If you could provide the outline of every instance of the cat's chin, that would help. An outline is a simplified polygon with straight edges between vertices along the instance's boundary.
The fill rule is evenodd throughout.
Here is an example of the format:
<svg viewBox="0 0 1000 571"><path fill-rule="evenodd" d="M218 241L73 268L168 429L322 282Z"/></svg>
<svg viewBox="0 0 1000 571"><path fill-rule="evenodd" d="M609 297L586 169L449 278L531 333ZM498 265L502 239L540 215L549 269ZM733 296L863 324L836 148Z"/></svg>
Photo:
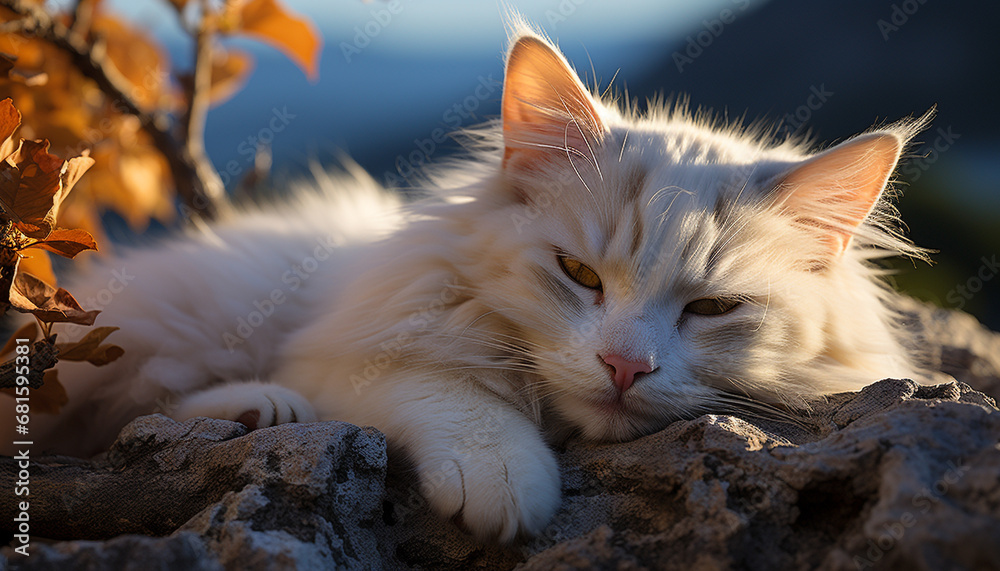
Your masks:
<svg viewBox="0 0 1000 571"><path fill-rule="evenodd" d="M668 419L649 414L647 405L627 395L618 394L613 396L591 397L575 397L571 403L566 403L561 407L570 419L580 430L583 437L589 440L607 442L620 442L632 440L660 430L670 423Z"/></svg>

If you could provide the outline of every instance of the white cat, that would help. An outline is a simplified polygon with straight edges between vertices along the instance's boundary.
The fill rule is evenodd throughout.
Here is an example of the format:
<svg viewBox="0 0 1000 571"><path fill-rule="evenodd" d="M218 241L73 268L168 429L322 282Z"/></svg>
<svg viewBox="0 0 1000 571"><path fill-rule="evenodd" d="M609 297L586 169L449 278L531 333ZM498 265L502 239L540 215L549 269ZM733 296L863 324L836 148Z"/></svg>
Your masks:
<svg viewBox="0 0 1000 571"><path fill-rule="evenodd" d="M857 389L885 377L919 377L899 342L889 296L870 261L887 255L924 255L897 233L885 189L908 140L927 120L908 120L869 132L813 155L799 141L772 142L773 132L721 125L678 109L655 109L644 117L591 95L552 43L520 24L509 49L501 120L470 132L471 156L429 175L433 183L426 197L406 206L362 173L326 182L327 192L298 192L285 206L250 209L188 236L108 261L66 286L81 299L104 308L97 323L122 327L110 340L126 348L125 356L109 367L59 363L70 396L66 412L44 427L38 414L32 428L36 444L61 452L88 454L107 446L125 423L141 414L167 409L178 419L201 416L240 420L252 426L335 419L377 427L416 463L427 500L444 517L456 517L478 537L505 541L541 530L560 503L559 470L545 436L578 433L589 439L624 440L650 433L683 416L749 401L798 405L825 393Z"/></svg>

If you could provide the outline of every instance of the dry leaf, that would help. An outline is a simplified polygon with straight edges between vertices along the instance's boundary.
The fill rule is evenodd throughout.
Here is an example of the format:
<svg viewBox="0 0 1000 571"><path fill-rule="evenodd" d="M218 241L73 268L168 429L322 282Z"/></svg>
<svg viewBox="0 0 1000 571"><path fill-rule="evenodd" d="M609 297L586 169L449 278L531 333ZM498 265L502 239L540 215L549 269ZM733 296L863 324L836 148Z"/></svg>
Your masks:
<svg viewBox="0 0 1000 571"><path fill-rule="evenodd" d="M80 361L87 360L88 358L110 334L119 329L118 327L102 326L104 327L97 327L87 332L85 336L76 342L56 344L59 351L58 356L60 360L73 361Z"/></svg>
<svg viewBox="0 0 1000 571"><path fill-rule="evenodd" d="M0 52L0 76L9 76L10 71L13 70L17 57L11 54Z"/></svg>
<svg viewBox="0 0 1000 571"><path fill-rule="evenodd" d="M46 239L33 243L31 247L40 248L52 252L71 259L81 252L87 250L98 250L97 245L94 239L87 231L78 229L56 229L51 231ZM31 273L38 273L27 270ZM49 283L56 283L54 280Z"/></svg>
<svg viewBox="0 0 1000 571"><path fill-rule="evenodd" d="M40 388L31 390L31 406L32 412L36 412L44 414L57 414L68 401L68 396L65 389L59 380L55 369L51 369L44 372L44 383Z"/></svg>
<svg viewBox="0 0 1000 571"><path fill-rule="evenodd" d="M11 99L7 98L0 102L0 141L0 160L5 158L15 151L17 143L13 138L13 134L19 126L21 121L21 115L14 106Z"/></svg>
<svg viewBox="0 0 1000 571"><path fill-rule="evenodd" d="M217 51L213 59L211 87L209 91L210 98L213 104L219 104L229 99L244 87L248 78L254 67L253 58L248 53L237 50L228 49L224 51Z"/></svg>
<svg viewBox="0 0 1000 571"><path fill-rule="evenodd" d="M240 25L239 32L256 37L280 50L290 57L307 75L314 82L318 74L318 62L322 44L321 37L312 22L306 18L294 14L276 0L249 0L240 11Z"/></svg>
<svg viewBox="0 0 1000 571"><path fill-rule="evenodd" d="M13 68L17 58L8 54L0 53L0 77L5 77L10 80L15 81L30 86L39 86L46 85L48 81L48 74L44 72L29 72Z"/></svg>
<svg viewBox="0 0 1000 571"><path fill-rule="evenodd" d="M27 338L29 344L33 344L37 338L39 333L38 327L36 322L32 320L16 330L0 351L0 357L4 357L9 354L11 354L15 351L17 344L17 339Z"/></svg>
<svg viewBox="0 0 1000 571"><path fill-rule="evenodd" d="M69 322L84 325L92 325L100 310L84 311L69 292L62 288L56 288L43 282L36 277L29 274L19 272L15 277L9 293L9 304L15 309L23 313L31 313L43 322Z"/></svg>
<svg viewBox="0 0 1000 571"><path fill-rule="evenodd" d="M130 83L130 94L142 108L149 110L170 108L177 101L170 89L170 63L166 51L159 45L151 40L152 35L147 31L140 31L120 19L104 14L97 14L93 21L92 29L95 34L99 34L105 41L107 56L121 74Z"/></svg>
<svg viewBox="0 0 1000 571"><path fill-rule="evenodd" d="M112 362L124 355L125 351L119 346L111 344L105 344L100 346L88 356L87 361L95 366L102 366Z"/></svg>
<svg viewBox="0 0 1000 571"><path fill-rule="evenodd" d="M46 283L52 285L57 285L57 280L52 267L51 260L45 252L38 249L30 248L20 251L21 257L17 266L17 271L34 275Z"/></svg>
<svg viewBox="0 0 1000 571"><path fill-rule="evenodd" d="M22 139L17 149L0 164L0 206L4 210L3 215L12 220L17 228L27 236L38 239L46 238L54 226L60 203L78 179L95 162L88 157L77 157L65 162L48 152L49 144L48 140L30 141Z"/></svg>

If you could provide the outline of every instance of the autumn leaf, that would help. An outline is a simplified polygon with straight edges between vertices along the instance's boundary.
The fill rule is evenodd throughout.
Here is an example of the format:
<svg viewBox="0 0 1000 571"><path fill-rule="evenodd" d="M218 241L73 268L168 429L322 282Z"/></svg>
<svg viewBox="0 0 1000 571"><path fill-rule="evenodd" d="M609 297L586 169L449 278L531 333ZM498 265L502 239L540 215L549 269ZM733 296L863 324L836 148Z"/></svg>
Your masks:
<svg viewBox="0 0 1000 571"><path fill-rule="evenodd" d="M55 224L59 206L78 179L95 162L87 156L78 157L65 161L48 152L49 144L47 140L32 141L22 140L17 149L0 164L0 206L4 210L3 215L14 222L16 228L30 238L45 239Z"/></svg>
<svg viewBox="0 0 1000 571"><path fill-rule="evenodd" d="M40 86L45 85L48 81L48 74L43 72L27 72L14 68L17 58L9 54L0 52L0 76L29 86Z"/></svg>
<svg viewBox="0 0 1000 571"><path fill-rule="evenodd" d="M240 24L237 32L252 36L279 49L295 62L307 75L310 81L315 81L318 74L318 62L322 44L321 37L310 20L292 13L276 0L250 0L241 6L240 14Z"/></svg>
<svg viewBox="0 0 1000 571"><path fill-rule="evenodd" d="M10 71L13 69L17 58L10 54L0 52L0 76L9 76Z"/></svg>
<svg viewBox="0 0 1000 571"><path fill-rule="evenodd" d="M0 139L2 139L2 143L0 143L0 160L4 159L14 152L17 145L13 138L13 134L19 126L21 121L21 115L14 106L11 99L7 98L0 102Z"/></svg>
<svg viewBox="0 0 1000 571"><path fill-rule="evenodd" d="M92 236L87 231L78 229L55 229L43 240L33 243L31 246L35 248L40 248L60 255L71 259L81 252L87 250L98 250L96 242Z"/></svg>
<svg viewBox="0 0 1000 571"><path fill-rule="evenodd" d="M20 251L21 257L17 265L17 271L30 274L51 285L57 285L57 280L53 270L50 258L45 252L38 249L30 248Z"/></svg>
<svg viewBox="0 0 1000 571"><path fill-rule="evenodd" d="M44 372L44 383L40 388L32 389L31 396L31 402L32 412L36 412L44 414L57 414L68 401L68 396L66 390L59 380L56 369L51 369Z"/></svg>
<svg viewBox="0 0 1000 571"><path fill-rule="evenodd" d="M38 336L39 330L36 322L32 320L16 330L0 351L0 357L4 357L9 354L11 354L15 351L17 344L17 339L28 339L28 344L33 344Z"/></svg>
<svg viewBox="0 0 1000 571"><path fill-rule="evenodd" d="M16 228L29 238L44 239L53 230L60 204L76 182L94 162L90 157L78 157L65 161L50 153L48 140L28 141L23 139L17 149L0 164L0 207L4 209L3 216L13 221Z"/></svg>
<svg viewBox="0 0 1000 571"><path fill-rule="evenodd" d="M112 345L100 345L112 332L118 331L118 327L102 326L104 327L97 327L87 332L85 336L76 342L57 344L59 352L58 356L60 360L69 361L79 361L90 360L94 355L103 353L110 347L114 347L123 352L120 347Z"/></svg>
<svg viewBox="0 0 1000 571"><path fill-rule="evenodd" d="M106 14L98 14L93 21L92 30L104 40L107 56L124 79L130 83L130 94L143 109L165 109L173 107L178 100L170 89L170 71L171 65L166 50L151 39L151 33L139 30L120 19Z"/></svg>
<svg viewBox="0 0 1000 571"><path fill-rule="evenodd" d="M18 272L14 278L9 294L9 302L12 308L23 313L31 313L44 322L69 322L84 325L92 325L100 311L96 310L84 311L69 292L62 288L56 288L43 282L38 278L30 274Z"/></svg>
<svg viewBox="0 0 1000 571"><path fill-rule="evenodd" d="M227 100L244 87L248 78L254 67L253 58L247 53L232 49L228 49L223 52L216 52L212 66L211 85L209 96L213 104L219 104Z"/></svg>

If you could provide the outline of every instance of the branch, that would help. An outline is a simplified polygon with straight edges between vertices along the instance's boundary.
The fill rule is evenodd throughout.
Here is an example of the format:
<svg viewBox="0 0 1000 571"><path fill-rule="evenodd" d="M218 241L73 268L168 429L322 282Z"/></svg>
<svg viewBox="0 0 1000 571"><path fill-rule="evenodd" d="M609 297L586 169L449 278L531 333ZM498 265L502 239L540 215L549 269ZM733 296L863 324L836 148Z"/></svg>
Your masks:
<svg viewBox="0 0 1000 571"><path fill-rule="evenodd" d="M53 339L42 339L34 343L34 350L30 354L28 375L22 375L27 377L28 385L33 389L39 389L44 383L45 370L53 368L58 360L58 352ZM17 368L16 360L12 357L10 361L0 364L0 388L14 388L19 386L16 380L19 375L15 372Z"/></svg>
<svg viewBox="0 0 1000 571"><path fill-rule="evenodd" d="M193 158L196 171L200 179L224 189L221 179L208 158L204 145L204 130L208 112L211 103L210 94L212 79L213 46L212 39L215 32L214 19L207 16L209 8L207 0L202 1L202 18L195 37L196 46L193 78L189 95L189 108L182 125L187 153Z"/></svg>
<svg viewBox="0 0 1000 571"><path fill-rule="evenodd" d="M205 153L203 143L195 146L180 145L170 133L169 120L164 114L144 111L135 100L127 94L128 82L106 57L101 43L88 44L84 37L75 33L60 22L55 20L40 6L21 0L0 0L0 5L23 17L23 33L31 34L50 43L70 56L74 66L85 76L94 81L105 95L125 108L128 113L138 118L143 128L151 137L155 146L167 160L178 192L188 207L203 217L211 219L219 212L228 208L224 185Z"/></svg>

